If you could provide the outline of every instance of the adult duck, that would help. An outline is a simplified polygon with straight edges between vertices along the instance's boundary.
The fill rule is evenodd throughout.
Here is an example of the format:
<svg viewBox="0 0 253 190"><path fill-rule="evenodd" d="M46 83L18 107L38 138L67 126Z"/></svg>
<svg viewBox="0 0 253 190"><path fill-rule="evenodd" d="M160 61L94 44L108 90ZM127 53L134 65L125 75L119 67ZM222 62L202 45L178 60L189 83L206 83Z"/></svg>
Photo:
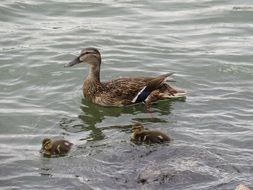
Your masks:
<svg viewBox="0 0 253 190"><path fill-rule="evenodd" d="M84 81L83 88L83 94L86 99L96 104L103 106L125 106L135 104L142 102L154 102L159 100L175 98L176 97L184 97L185 95L184 91L177 90L165 83L166 80L171 81L168 79L173 73L166 74L155 77L148 77L126 78L122 78L114 80L107 82L100 82L101 53L95 48L86 48L81 51L81 54L72 61L64 67L70 67L80 63L85 63L89 65L89 72L87 77Z"/></svg>

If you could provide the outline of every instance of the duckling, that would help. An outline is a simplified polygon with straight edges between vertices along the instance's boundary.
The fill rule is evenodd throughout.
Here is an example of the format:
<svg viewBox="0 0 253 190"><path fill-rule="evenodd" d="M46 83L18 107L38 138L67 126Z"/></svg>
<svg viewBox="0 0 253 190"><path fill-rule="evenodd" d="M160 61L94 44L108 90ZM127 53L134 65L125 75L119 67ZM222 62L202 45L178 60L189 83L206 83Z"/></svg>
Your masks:
<svg viewBox="0 0 253 190"><path fill-rule="evenodd" d="M162 143L169 142L171 140L170 137L163 133L159 131L144 129L144 127L142 124L138 123L137 123L132 126L132 132L131 139L138 142L153 143Z"/></svg>
<svg viewBox="0 0 253 190"><path fill-rule="evenodd" d="M40 152L45 156L49 157L54 156L59 156L67 154L70 150L73 145L74 144L66 140L61 139L57 140L54 140L54 141L48 138L44 138L42 142L42 147Z"/></svg>
<svg viewBox="0 0 253 190"><path fill-rule="evenodd" d="M95 104L103 106L116 106L118 107L130 105L148 101L149 102L154 102L159 100L180 98L181 97L185 97L185 93L184 91L173 88L164 81L174 81L169 77L174 73L169 73L155 77L148 77L126 78L122 78L114 80L107 82L100 82L101 53L95 48L86 48L81 51L81 54L72 61L64 66L67 67L71 67L75 65L83 62L89 64L89 72L87 77L84 81L83 88L83 94L85 98Z"/></svg>

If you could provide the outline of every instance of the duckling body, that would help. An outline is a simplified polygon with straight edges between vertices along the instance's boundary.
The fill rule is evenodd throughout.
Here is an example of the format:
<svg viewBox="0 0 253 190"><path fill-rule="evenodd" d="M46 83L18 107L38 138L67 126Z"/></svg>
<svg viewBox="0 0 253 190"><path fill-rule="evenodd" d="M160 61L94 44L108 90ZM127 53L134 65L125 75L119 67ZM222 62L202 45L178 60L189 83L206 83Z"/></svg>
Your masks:
<svg viewBox="0 0 253 190"><path fill-rule="evenodd" d="M98 50L94 48L85 48L78 57L65 66L69 67L75 65L79 63L84 62L90 65L89 73L83 84L83 93L84 97L95 104L106 106L125 106L147 101L152 102L159 100L168 99L178 97L185 97L184 91L174 89L167 84L165 82L172 73L162 75L155 77L148 77L126 78L122 78L114 80L107 82L100 82L100 76L101 56Z"/></svg>
<svg viewBox="0 0 253 190"><path fill-rule="evenodd" d="M144 127L140 124L139 123L132 126L132 132L131 139L135 141L149 143L162 143L169 142L171 140L169 136L159 131L154 130L150 130L144 129Z"/></svg>
<svg viewBox="0 0 253 190"><path fill-rule="evenodd" d="M54 140L54 141L48 138L44 138L46 139L43 139L42 144L41 153L45 156L51 157L52 156L59 156L67 154L70 150L73 145L74 144L66 140L61 139L57 140Z"/></svg>

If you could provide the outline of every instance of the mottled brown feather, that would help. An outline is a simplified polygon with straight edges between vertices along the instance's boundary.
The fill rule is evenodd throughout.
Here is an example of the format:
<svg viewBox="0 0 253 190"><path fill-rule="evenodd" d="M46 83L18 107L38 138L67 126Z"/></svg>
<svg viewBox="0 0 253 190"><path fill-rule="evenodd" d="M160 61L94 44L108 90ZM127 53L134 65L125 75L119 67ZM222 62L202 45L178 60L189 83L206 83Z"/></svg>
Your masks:
<svg viewBox="0 0 253 190"><path fill-rule="evenodd" d="M83 85L83 94L85 98L94 103L104 106L123 106L127 105L134 104L133 98L146 86L146 90L149 92L155 91L157 92L152 93L152 97L148 97L149 101L151 102L170 97L168 95L172 95L180 91L171 87L165 83L165 80L171 73L154 77L125 78L118 79L107 82L100 82L100 76L101 56L98 50L94 48L87 48L82 50L80 55L70 63L66 65L67 67L72 66L78 64L82 62L89 64L90 68L88 75Z"/></svg>
<svg viewBox="0 0 253 190"><path fill-rule="evenodd" d="M157 89L163 93L169 88L168 84L163 83L165 79L169 74L166 75L162 75L157 77L150 77L128 78L122 78L114 80L108 82L98 83L93 81L87 80L84 82L83 89L83 93L86 98L94 103L99 104L105 106L121 106L133 104L131 101L145 85L151 91ZM163 98L157 94L157 98L152 99L156 101Z"/></svg>
<svg viewBox="0 0 253 190"><path fill-rule="evenodd" d="M132 130L133 132L131 136L132 140L141 142L150 143L163 143L168 142L170 141L170 137L167 135L159 131L153 130L144 129L143 124L142 126L139 122L138 124L133 125Z"/></svg>
<svg viewBox="0 0 253 190"><path fill-rule="evenodd" d="M63 155L68 153L73 145L74 144L66 140L61 139L57 140L52 140L48 138L44 138L42 142L42 146L41 153L42 153L47 156L58 156Z"/></svg>

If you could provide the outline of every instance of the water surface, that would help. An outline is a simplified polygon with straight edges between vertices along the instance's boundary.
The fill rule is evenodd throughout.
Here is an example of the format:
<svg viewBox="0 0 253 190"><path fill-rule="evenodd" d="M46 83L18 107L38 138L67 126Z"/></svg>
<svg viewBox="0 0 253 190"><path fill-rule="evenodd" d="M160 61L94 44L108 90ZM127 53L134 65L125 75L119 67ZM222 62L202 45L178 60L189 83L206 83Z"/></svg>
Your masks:
<svg viewBox="0 0 253 190"><path fill-rule="evenodd" d="M240 1L215 0L163 1L126 1L104 0L99 1L57 0L35 1L3 0L0 4L0 133L0 189L149 189L230 190L242 183L253 189L253 173L252 124L253 106L253 68L252 64L253 40L253 5L250 0ZM77 55L84 47L95 47L100 50L103 58L101 78L105 81L120 77L133 76L154 76L168 72L176 72L174 79L178 82L172 85L187 90L188 96L186 101L163 101L153 105L150 113L146 113L142 105L124 108L105 108L91 104L84 99L82 93L82 83L88 70L85 65L69 68L62 67ZM163 131L169 134L173 140L169 145L138 146L130 142L130 125L135 121L141 121L146 127ZM65 138L75 144L74 149L65 157L51 159L41 157L39 151L43 137Z"/></svg>

